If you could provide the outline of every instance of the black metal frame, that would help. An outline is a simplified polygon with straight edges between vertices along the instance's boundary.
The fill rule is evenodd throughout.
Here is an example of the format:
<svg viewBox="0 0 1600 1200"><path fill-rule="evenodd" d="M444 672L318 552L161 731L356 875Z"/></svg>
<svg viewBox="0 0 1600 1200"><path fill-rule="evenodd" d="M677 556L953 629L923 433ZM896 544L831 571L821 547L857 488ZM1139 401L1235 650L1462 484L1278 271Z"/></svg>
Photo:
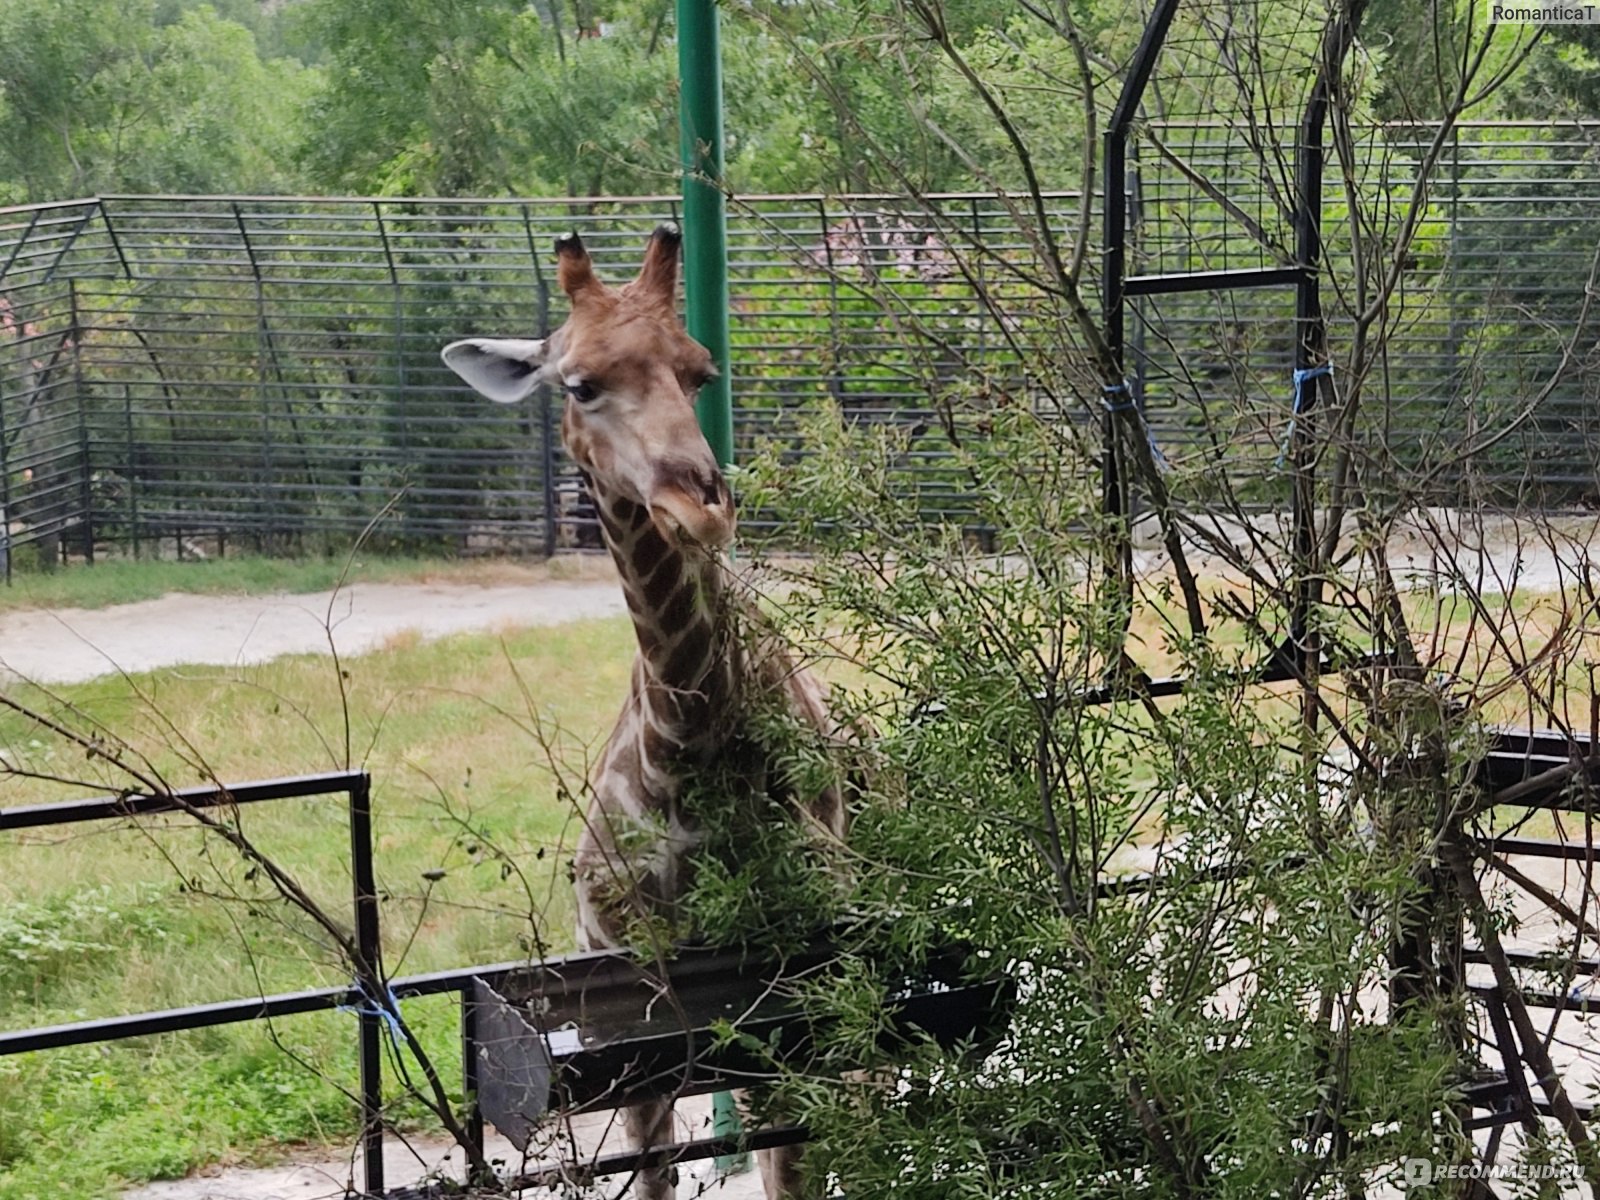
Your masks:
<svg viewBox="0 0 1600 1200"><path fill-rule="evenodd" d="M1138 181L1129 164L1128 145L1147 88L1182 0L1157 0L1129 66L1103 138L1103 245L1102 318L1106 343L1131 403L1142 410L1144 403L1142 369L1129 378L1126 348L1126 300L1132 296L1293 286L1295 293L1295 370L1301 371L1327 362L1327 333L1320 300L1321 220L1324 154L1323 135L1333 81L1354 39L1365 0L1356 0L1325 32L1317 75L1300 123L1295 152L1295 263L1288 266L1131 276L1127 275L1130 197L1136 197ZM1313 679L1322 651L1311 631L1310 615L1321 596L1320 576L1311 566L1315 533L1315 405L1324 391L1331 395L1331 382L1324 376L1313 383L1303 407L1298 402L1287 453L1293 468L1292 541L1295 565L1295 583L1285 640L1262 665L1264 679ZM1103 416L1102 501L1104 514L1117 520L1129 518L1132 500L1119 458L1116 413L1109 404ZM1182 680L1167 680L1165 695L1182 692Z"/></svg>
<svg viewBox="0 0 1600 1200"><path fill-rule="evenodd" d="M228 808L275 800L347 795L351 847L354 925L358 950L365 962L377 965L381 957L377 890L374 882L371 825L371 777L364 771L350 771L173 791L169 796L129 793L48 804L0 809L0 833L100 821L185 812L194 809ZM363 1131L362 1140L368 1190L382 1189L382 1016L366 1000L360 983L346 987L322 988L0 1033L0 1056L282 1017L349 1006L357 1011Z"/></svg>
<svg viewBox="0 0 1600 1200"><path fill-rule="evenodd" d="M762 1066L757 1059L715 1047L710 1025L662 1030L639 1018L663 991L716 997L745 986L754 1028L782 1039L790 1054L807 1045L799 1021L786 1030L784 1014L756 1013L753 1004L778 974L814 972L828 960L825 946L782 964L762 964L741 950L686 949L665 964L644 964L624 952L598 951L533 962L503 962L388 979L382 975L379 901L374 869L370 775L363 771L348 771L151 794L127 793L0 810L0 834L101 821L125 820L282 800L346 795L348 804L356 952L374 978L324 987L0 1033L0 1057L347 1008L357 1015L363 1195L384 1195L383 1035L390 1016L376 996L385 994L395 1001L454 992L460 1000L465 1139L480 1153L484 1144L477 989L509 994L519 1006L538 999L540 1029L528 1028L529 1038L542 1039L542 1030L580 1022L592 1033L550 1059L561 1071L559 1088L563 1112L614 1108L656 1094L691 1095L749 1083ZM1015 985L1004 979L974 982L962 978L962 949L952 946L933 959L931 983L893 996L894 1030L915 1030L944 1044L989 1033L1014 999ZM598 1157L589 1163L536 1170L503 1182L516 1189L622 1173L655 1163L688 1161L804 1141L805 1129L783 1126L734 1137L711 1138Z"/></svg>
<svg viewBox="0 0 1600 1200"><path fill-rule="evenodd" d="M1128 297L1288 286L1294 287L1294 418L1285 452L1292 474L1291 531L1293 586L1286 637L1254 673L1264 681L1295 679L1305 686L1306 719L1316 720L1314 682L1318 672L1361 665L1327 663L1310 618L1324 591L1316 564L1316 429L1319 404L1335 398L1329 374L1304 375L1331 362L1319 281L1325 128L1332 91L1366 6L1366 0L1353 0L1323 33L1314 83L1298 127L1294 166L1294 263L1286 266L1129 276L1127 272L1130 207L1136 214L1140 183L1128 160L1129 141L1139 106L1182 0L1157 0L1124 78L1123 87L1104 135L1102 319L1106 341L1127 402L1144 412L1143 362L1129 377L1126 358L1125 310ZM1587 739L1550 731L1498 731L1482 762L1479 783L1494 802L1533 808L1591 810L1595 786L1600 785L1600 759ZM1488 1112L1467 1118L1465 1128L1491 1130L1484 1161L1493 1163L1503 1126L1552 1115L1551 1106L1528 1087L1525 1062L1498 987L1477 985L1466 988L1486 1009L1503 1071L1468 1084L1462 1096L1471 1108ZM1106 516L1123 522L1131 516L1132 497L1119 455L1116 406L1108 404L1103 418L1102 505ZM1534 838L1502 837L1478 845L1481 856L1515 854L1562 858L1594 866L1596 848ZM1535 990L1522 993L1529 1005L1599 1015L1600 1000ZM1141 688L1151 697L1182 694L1184 678L1144 681ZM1128 689L1107 684L1085 693L1087 703L1107 703ZM1514 968L1535 968L1545 964L1540 955L1511 952L1506 957ZM1144 878L1111 884L1117 893L1159 884L1160 880ZM1469 947L1462 950L1462 964L1486 964L1485 952ZM1600 975L1600 958L1575 962L1579 972ZM1600 1109L1579 1105L1578 1114L1587 1121Z"/></svg>

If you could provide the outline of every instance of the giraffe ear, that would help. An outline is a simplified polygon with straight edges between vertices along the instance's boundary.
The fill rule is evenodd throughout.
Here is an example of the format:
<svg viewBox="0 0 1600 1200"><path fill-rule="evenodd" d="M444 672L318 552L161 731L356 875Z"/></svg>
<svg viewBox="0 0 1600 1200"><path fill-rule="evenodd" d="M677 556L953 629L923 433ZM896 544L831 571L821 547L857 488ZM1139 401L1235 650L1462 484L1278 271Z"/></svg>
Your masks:
<svg viewBox="0 0 1600 1200"><path fill-rule="evenodd" d="M547 341L515 339L475 339L452 342L442 350L443 361L477 392L498 403L509 404L522 400L535 391L546 363Z"/></svg>
<svg viewBox="0 0 1600 1200"><path fill-rule="evenodd" d="M669 310L675 307L679 249L682 239L681 232L675 224L663 223L656 228L648 242L642 267L637 278L630 288L651 297Z"/></svg>
<svg viewBox="0 0 1600 1200"><path fill-rule="evenodd" d="M578 304L586 296L604 294L605 286L594 273L591 258L578 233L573 231L558 238L555 243L558 265L558 283L574 304Z"/></svg>

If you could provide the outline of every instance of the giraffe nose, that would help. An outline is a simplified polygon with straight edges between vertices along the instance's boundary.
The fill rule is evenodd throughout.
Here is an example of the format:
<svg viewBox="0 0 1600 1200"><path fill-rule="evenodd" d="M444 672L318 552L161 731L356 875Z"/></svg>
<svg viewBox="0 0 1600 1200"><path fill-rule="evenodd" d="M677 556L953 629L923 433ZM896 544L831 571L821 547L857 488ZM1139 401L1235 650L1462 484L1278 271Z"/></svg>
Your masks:
<svg viewBox="0 0 1600 1200"><path fill-rule="evenodd" d="M729 499L727 488L720 471L712 471L699 476L696 482L703 502L708 507L715 507L726 503Z"/></svg>
<svg viewBox="0 0 1600 1200"><path fill-rule="evenodd" d="M734 526L734 505L725 480L716 466L684 463L663 470L658 476L650 504L652 514L661 530L677 541L687 541L713 547L725 546L732 538Z"/></svg>

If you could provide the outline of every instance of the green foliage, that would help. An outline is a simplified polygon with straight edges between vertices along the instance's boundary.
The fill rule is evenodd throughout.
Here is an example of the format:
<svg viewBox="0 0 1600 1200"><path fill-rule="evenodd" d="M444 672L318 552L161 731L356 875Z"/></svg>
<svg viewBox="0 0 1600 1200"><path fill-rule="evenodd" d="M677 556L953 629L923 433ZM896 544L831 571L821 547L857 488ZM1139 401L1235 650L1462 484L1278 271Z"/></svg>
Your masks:
<svg viewBox="0 0 1600 1200"><path fill-rule="evenodd" d="M31 989L50 986L57 977L70 971L93 970L110 957L123 953L143 941L165 939L167 931L159 903L167 893L157 888L138 889L127 901L115 895L109 885L103 884L39 903L13 902L0 909L0 990L14 993L25 985Z"/></svg>
<svg viewBox="0 0 1600 1200"><path fill-rule="evenodd" d="M685 810L694 812L703 834L691 862L695 882L686 913L694 937L719 946L751 945L770 951L795 951L832 923L840 913L843 883L830 858L836 849L808 825L795 801L840 785L839 768L817 732L801 722L774 696L758 699L750 714L744 736L734 742L723 762L695 780L683 799ZM753 763L765 763L767 771L753 775Z"/></svg>
<svg viewBox="0 0 1600 1200"><path fill-rule="evenodd" d="M960 458L1006 555L976 556L957 529L918 522L892 478L895 438L831 411L805 428L806 458L770 451L742 472L743 492L818 545L816 558L788 572L782 612L793 637L826 629L826 654L847 654L869 684L835 699L880 730L870 745L877 779L851 831L846 976L806 995L807 1013L826 1031L822 1061L783 1076L783 1103L818 1134L812 1170L828 1172L847 1195L1172 1196L1197 1183L1219 1197L1326 1192L1434 1148L1433 1116L1458 1086L1447 1001L1429 1002L1392 1021L1378 997L1388 972L1386 918L1411 901L1429 851L1425 825L1375 843L1322 792L1321 768L1283 750L1304 738L1294 709L1272 705L1249 676L1271 639L1221 620L1205 641L1170 631L1130 647L1142 659L1161 654L1193 681L1179 702L1086 704L1082 688L1116 662L1125 610L1088 572L1101 546L1092 460L1049 420L1020 409L986 413L995 435L966 445ZM955 940L1019 981L1018 1006L999 1046L955 1054L922 1044L882 1063L883 998L904 971ZM1154 862L1166 886L1107 895L1096 885ZM1307 1118L1377 1134L1341 1150L1303 1133ZM704 872L696 887L702 903L727 904L734 872ZM779 864L763 880L793 905L817 903ZM835 1073L877 1063L898 1086L840 1084ZM1369 813L1408 803L1392 778L1361 797ZM1138 599L1140 629L1160 628L1166 599L1156 589ZM1418 732L1378 751L1403 759L1440 730ZM1437 777L1418 773L1419 797Z"/></svg>
<svg viewBox="0 0 1600 1200"><path fill-rule="evenodd" d="M292 163L295 141L304 134L298 107L314 76L295 61L261 59L251 30L204 5L181 11L146 0L8 0L0 6L0 91L7 100L0 114L0 183L14 200L48 200L113 191L277 191L298 181Z"/></svg>
<svg viewBox="0 0 1600 1200"><path fill-rule="evenodd" d="M592 0L574 5L513 0L305 0L271 7L240 0L5 0L0 5L0 198L21 202L111 191L285 191L298 188L383 194L600 195L674 191L678 158L675 20L669 0ZM737 191L961 189L1021 183L1009 133L952 62L898 6L881 0L773 4L764 1L723 6L728 182ZM1088 126L1075 48L1057 23L1008 3L949 4L940 16L954 49L985 82L1049 188L1078 187ZM1416 62L1458 58L1459 22L1446 13L1438 45L1410 6L1372 3L1360 62L1379 117L1427 116L1443 102L1411 87ZM1235 39L1259 34L1276 57L1261 64L1263 89L1251 99L1261 120L1298 113L1326 11L1319 3L1244 8L1231 16ZM1556 107L1577 117L1599 111L1588 82L1593 40L1578 27L1537 43L1504 112L1536 115ZM1152 116L1205 116L1230 88L1200 14L1185 9L1158 73ZM1074 26L1095 62L1123 61L1140 34L1140 11L1100 0L1072 5ZM1522 51L1510 37L1495 45L1493 63L1511 65ZM1101 85L1089 103L1103 121L1115 89Z"/></svg>

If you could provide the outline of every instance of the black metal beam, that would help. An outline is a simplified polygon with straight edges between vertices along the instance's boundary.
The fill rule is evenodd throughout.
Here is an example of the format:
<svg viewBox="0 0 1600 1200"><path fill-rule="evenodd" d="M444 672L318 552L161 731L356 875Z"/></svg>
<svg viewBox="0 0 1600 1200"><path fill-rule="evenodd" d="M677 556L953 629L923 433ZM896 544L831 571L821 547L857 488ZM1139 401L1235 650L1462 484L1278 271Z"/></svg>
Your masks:
<svg viewBox="0 0 1600 1200"><path fill-rule="evenodd" d="M359 1031L358 1041L364 1171L364 1186L368 1192L382 1192L384 1133L382 1082L382 1039L385 1012L380 1006L388 1001L378 992L383 978L378 901L374 874L370 785L364 776L349 790L349 831L352 859L352 879L356 942L361 961L357 964L358 978L366 982L364 1002L358 1009Z"/></svg>
<svg viewBox="0 0 1600 1200"><path fill-rule="evenodd" d="M563 1183L583 1184L598 1178L636 1171L645 1167L666 1165L802 1143L809 1139L809 1131L802 1127L783 1126L736 1136L716 1137L666 1145L644 1150L599 1156L587 1162L568 1163L518 1175L503 1182L504 1189L513 1194L532 1189L554 1187Z"/></svg>
<svg viewBox="0 0 1600 1200"><path fill-rule="evenodd" d="M1591 977L1600 972L1600 958L1564 955L1554 952L1544 954L1507 950L1505 956L1508 964L1515 968L1535 970L1549 970L1553 964L1572 970L1577 977ZM1585 1015L1600 1014L1600 994L1588 996L1525 989L1522 994L1526 1003L1539 1007L1563 1008ZM1488 965L1488 957L1480 948L1468 948L1463 951L1463 962L1474 965ZM1474 994L1487 995L1498 994L1498 988L1488 985L1469 987Z"/></svg>
<svg viewBox="0 0 1600 1200"><path fill-rule="evenodd" d="M1155 64L1179 7L1179 0L1159 0L1147 23L1128 66L1120 92L1108 125L1108 133L1125 137L1136 117Z"/></svg>
<svg viewBox="0 0 1600 1200"><path fill-rule="evenodd" d="M26 1052L191 1030L247 1021L269 1019L321 1011L360 1003L361 997L355 989L342 985L166 1010L159 1010L0 1033L0 1057ZM530 970L527 962L508 962L448 970L390 980L390 989L400 1000L463 991L475 977L497 982ZM576 955L553 962L568 968L587 959L608 956L607 951L588 955Z"/></svg>
<svg viewBox="0 0 1600 1200"><path fill-rule="evenodd" d="M0 832L183 811L185 806L201 808L250 804L275 799L301 798L348 793L369 779L364 771L350 771L243 783L220 788L211 786L176 789L169 795L149 795L131 792L62 802L0 809Z"/></svg>
<svg viewBox="0 0 1600 1200"><path fill-rule="evenodd" d="M1479 840L1478 845L1481 853L1500 855L1516 855L1532 857L1553 858L1579 862L1592 862L1600 860L1600 847L1579 843L1558 841L1553 839L1514 837L1496 837Z"/></svg>
<svg viewBox="0 0 1600 1200"><path fill-rule="evenodd" d="M271 1019L332 1009L355 999L349 987L333 987L135 1014L0 1033L0 1057L29 1052L185 1031L247 1021Z"/></svg>
<svg viewBox="0 0 1600 1200"><path fill-rule="evenodd" d="M1301 266L1207 271L1180 274L1132 276L1122 281L1122 293L1127 296L1247 289L1302 284L1308 272Z"/></svg>
<svg viewBox="0 0 1600 1200"><path fill-rule="evenodd" d="M1128 135L1178 7L1180 0L1158 0L1127 68L1119 96L1103 138L1102 286L1102 326L1106 345L1119 375L1125 375L1125 279L1127 263L1127 151ZM1127 508L1117 451L1116 414L1108 410L1102 417L1102 510L1110 517L1124 516ZM1119 549L1118 575L1127 574L1130 548L1125 537Z"/></svg>

